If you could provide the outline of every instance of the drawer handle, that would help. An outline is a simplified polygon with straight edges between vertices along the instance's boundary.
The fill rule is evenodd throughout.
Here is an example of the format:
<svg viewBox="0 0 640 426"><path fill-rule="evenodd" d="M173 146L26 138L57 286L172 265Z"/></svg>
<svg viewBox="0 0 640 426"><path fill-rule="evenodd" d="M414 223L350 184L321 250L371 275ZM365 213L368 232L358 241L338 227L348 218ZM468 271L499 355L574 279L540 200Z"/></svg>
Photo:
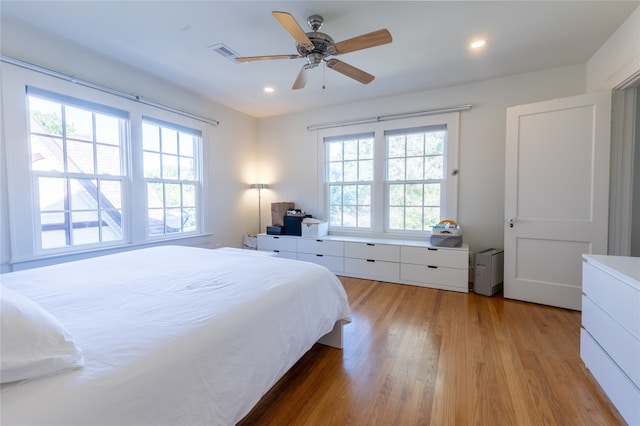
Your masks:
<svg viewBox="0 0 640 426"><path fill-rule="evenodd" d="M323 240L319 239L317 239L316 242L323 242Z"/></svg>
<svg viewBox="0 0 640 426"><path fill-rule="evenodd" d="M372 259L366 259L367 263L368 262L374 263L376 261Z"/></svg>
<svg viewBox="0 0 640 426"><path fill-rule="evenodd" d="M436 269L439 267L435 266L428 265L427 267L431 269Z"/></svg>
<svg viewBox="0 0 640 426"><path fill-rule="evenodd" d="M427 249L430 251L439 251L437 250L439 249L435 248L428 247Z"/></svg>
<svg viewBox="0 0 640 426"><path fill-rule="evenodd" d="M316 254L317 257L323 257L323 254Z"/></svg>
<svg viewBox="0 0 640 426"><path fill-rule="evenodd" d="M366 243L367 246L375 246L375 243Z"/></svg>
<svg viewBox="0 0 640 426"><path fill-rule="evenodd" d="M279 250L274 249L273 252L278 253L281 251Z"/></svg>
<svg viewBox="0 0 640 426"><path fill-rule="evenodd" d="M281 237L274 236L273 238L275 239L279 239Z"/></svg>

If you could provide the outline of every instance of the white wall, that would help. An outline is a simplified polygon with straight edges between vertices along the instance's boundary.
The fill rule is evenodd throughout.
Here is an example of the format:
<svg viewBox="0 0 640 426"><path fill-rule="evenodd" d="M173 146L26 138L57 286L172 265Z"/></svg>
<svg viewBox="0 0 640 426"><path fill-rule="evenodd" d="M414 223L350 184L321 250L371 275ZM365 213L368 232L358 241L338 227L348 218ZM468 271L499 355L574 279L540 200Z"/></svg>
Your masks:
<svg viewBox="0 0 640 426"><path fill-rule="evenodd" d="M222 246L241 247L244 232L255 232L257 228L257 200L248 185L256 179L255 157L256 153L256 119L226 108L141 71L95 54L83 48L41 33L37 29L18 26L3 20L1 54L47 67L66 74L74 75L78 78L114 88L126 93L134 93L151 100L173 106L198 115L218 120L220 125L211 129L209 156L205 160L210 169L210 205L210 221L205 226L212 235L210 246ZM2 169L0 173L0 271L5 272L9 270L11 260L7 189L5 154L5 143L24 143L20 141L9 141L5 139L5 118L7 105L3 105L0 162ZM0 62L2 69L13 66Z"/></svg>
<svg viewBox="0 0 640 426"><path fill-rule="evenodd" d="M587 91L589 92L607 89L611 90L618 87L633 78L640 78L640 8L639 6L589 60L586 67L587 73Z"/></svg>
<svg viewBox="0 0 640 426"><path fill-rule="evenodd" d="M470 103L473 109L460 114L460 143L458 219L463 229L464 237L473 252L491 247L503 247L504 190L506 107L584 93L585 85L585 66L579 65L519 75L464 85L396 96L269 118L260 119L258 124L259 150L259 170L262 176L272 184L272 189L266 204L271 201L295 201L296 205L318 217L323 218L321 194L318 193L318 165L316 133L305 130L308 125L445 107ZM270 219L267 211L263 216L263 222Z"/></svg>

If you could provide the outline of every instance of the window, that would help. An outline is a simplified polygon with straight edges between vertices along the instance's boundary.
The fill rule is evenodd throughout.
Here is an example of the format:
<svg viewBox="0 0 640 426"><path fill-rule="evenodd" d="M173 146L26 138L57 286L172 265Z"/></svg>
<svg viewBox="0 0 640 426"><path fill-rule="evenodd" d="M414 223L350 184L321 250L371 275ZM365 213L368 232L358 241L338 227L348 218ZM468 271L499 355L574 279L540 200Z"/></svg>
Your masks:
<svg viewBox="0 0 640 426"><path fill-rule="evenodd" d="M29 87L27 92L30 126L31 171L34 185L37 228L36 238L41 249L47 249L117 241L123 241L123 187L126 176L123 169L123 150L127 145L128 114L122 111Z"/></svg>
<svg viewBox="0 0 640 426"><path fill-rule="evenodd" d="M371 224L371 191L373 180L373 147L374 143L373 134L364 134L326 139L327 160L325 169L327 174L326 179L328 183L329 199L329 222L331 226L361 228L369 228Z"/></svg>
<svg viewBox="0 0 640 426"><path fill-rule="evenodd" d="M201 132L145 117L143 123L143 142L144 176L146 184L147 208L147 229L150 236L182 232L192 232L196 230L196 196L198 183L196 161L201 139Z"/></svg>
<svg viewBox="0 0 640 426"><path fill-rule="evenodd" d="M69 255L69 260L86 251L114 250L146 243L163 244L163 240L188 239L195 244L205 241L207 201L203 195L206 191L206 172L203 168L203 141L208 133L208 127L197 120L87 88L70 87L67 83L54 80L45 83L58 91L50 91L21 82L2 95L16 104L22 102L23 108L13 108L7 112L8 124L4 129L7 139L17 143L6 144L8 171L8 208L12 232L21 237L12 239L11 246L17 264L39 262L38 258ZM68 89L74 93L74 97L61 93Z"/></svg>
<svg viewBox="0 0 640 426"><path fill-rule="evenodd" d="M323 130L318 135L323 147L322 151L324 178L322 183L326 201L325 212L330 227L334 232L383 233L402 235L423 235L442 219L457 220L457 157L459 112L436 115L353 126L354 131L346 135L343 128Z"/></svg>
<svg viewBox="0 0 640 426"><path fill-rule="evenodd" d="M394 230L427 231L441 220L441 208L444 180L445 161L444 152L447 132L445 126L432 126L423 128L398 130L385 132L386 148L386 198L388 202L388 230Z"/></svg>

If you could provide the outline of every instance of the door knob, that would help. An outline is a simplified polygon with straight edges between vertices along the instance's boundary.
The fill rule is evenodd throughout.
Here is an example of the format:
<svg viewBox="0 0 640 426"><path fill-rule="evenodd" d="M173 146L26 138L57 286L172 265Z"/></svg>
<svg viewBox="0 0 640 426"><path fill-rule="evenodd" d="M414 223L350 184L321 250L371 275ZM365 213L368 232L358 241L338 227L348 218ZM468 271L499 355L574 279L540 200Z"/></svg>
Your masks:
<svg viewBox="0 0 640 426"><path fill-rule="evenodd" d="M513 218L509 218L507 219L507 223L508 223L510 228L513 228L515 223L515 219Z"/></svg>

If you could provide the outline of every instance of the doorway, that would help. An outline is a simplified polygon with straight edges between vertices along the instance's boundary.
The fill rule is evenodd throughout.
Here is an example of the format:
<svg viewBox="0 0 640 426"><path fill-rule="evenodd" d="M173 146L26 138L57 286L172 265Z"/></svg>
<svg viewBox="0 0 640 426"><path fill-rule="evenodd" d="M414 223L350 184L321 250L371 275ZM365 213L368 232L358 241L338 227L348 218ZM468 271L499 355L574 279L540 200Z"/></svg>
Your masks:
<svg viewBox="0 0 640 426"><path fill-rule="evenodd" d="M640 105L640 76L628 87L613 91L612 104L612 129L610 197L608 255L640 257Z"/></svg>
<svg viewBox="0 0 640 426"><path fill-rule="evenodd" d="M606 254L608 244L611 132L611 91L598 92L507 108L505 195L505 248L504 297L577 310L582 309L581 272L582 254Z"/></svg>

